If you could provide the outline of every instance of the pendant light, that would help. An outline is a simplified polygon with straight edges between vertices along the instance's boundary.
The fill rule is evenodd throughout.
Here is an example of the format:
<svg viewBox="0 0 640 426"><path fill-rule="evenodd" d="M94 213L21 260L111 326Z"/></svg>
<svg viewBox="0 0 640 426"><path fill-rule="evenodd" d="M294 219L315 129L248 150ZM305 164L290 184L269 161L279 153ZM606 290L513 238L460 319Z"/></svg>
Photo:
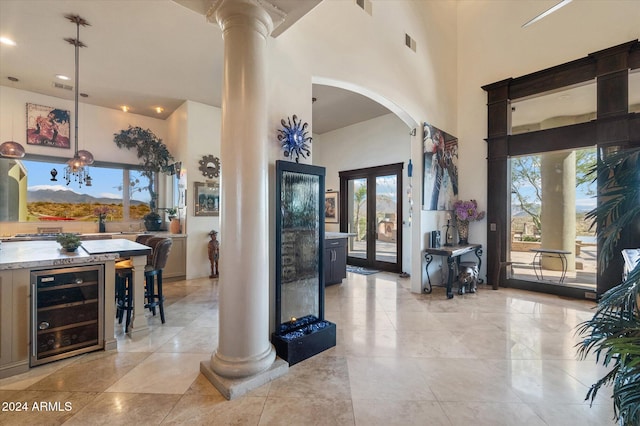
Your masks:
<svg viewBox="0 0 640 426"><path fill-rule="evenodd" d="M79 48L87 46L79 40L79 30L80 26L91 26L86 20L78 15L69 14L64 17L76 25L77 31L75 39L71 38L65 38L64 40L75 46L75 107L74 134L75 152L74 157L67 162L64 175L67 185L73 180L79 183L80 188L84 183L87 187L92 185L92 181L89 174L88 165L93 163L93 155L87 150L78 151L78 122L79 88Z"/></svg>
<svg viewBox="0 0 640 426"><path fill-rule="evenodd" d="M14 127L13 118L13 112L11 119L12 120L11 127L11 136L12 140L3 142L0 146L0 156L2 157L18 159L25 157L25 151L23 146L19 143L13 140L13 125ZM18 79L11 76L7 78L14 83L18 81Z"/></svg>

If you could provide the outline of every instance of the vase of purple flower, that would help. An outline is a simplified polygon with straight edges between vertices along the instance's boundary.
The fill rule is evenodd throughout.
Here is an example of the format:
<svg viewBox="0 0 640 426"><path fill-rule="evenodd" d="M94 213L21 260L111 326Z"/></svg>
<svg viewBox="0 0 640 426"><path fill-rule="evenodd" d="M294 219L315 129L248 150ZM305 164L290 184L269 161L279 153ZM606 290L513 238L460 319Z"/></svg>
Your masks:
<svg viewBox="0 0 640 426"><path fill-rule="evenodd" d="M472 199L472 200L465 201L459 200L454 203L454 212L456 216L459 240L459 245L464 245L468 244L469 226L469 221L478 221L484 218L485 212L478 209L477 201Z"/></svg>

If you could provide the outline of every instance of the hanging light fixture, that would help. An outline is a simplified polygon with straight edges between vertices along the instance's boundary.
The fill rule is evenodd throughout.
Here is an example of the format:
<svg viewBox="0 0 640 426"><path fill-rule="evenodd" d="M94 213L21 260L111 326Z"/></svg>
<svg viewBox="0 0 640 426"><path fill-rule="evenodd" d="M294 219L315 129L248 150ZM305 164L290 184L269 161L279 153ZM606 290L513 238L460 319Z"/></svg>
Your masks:
<svg viewBox="0 0 640 426"><path fill-rule="evenodd" d="M87 46L79 40L79 30L80 26L91 26L86 20L78 15L69 14L64 17L76 25L77 31L75 39L71 38L65 38L64 40L75 46L75 115L74 130L75 152L74 157L69 160L66 165L64 175L67 185L73 180L79 183L80 188L84 183L87 187L92 185L92 180L89 174L88 165L92 164L94 160L93 155L87 150L78 151L78 126L79 80L79 48Z"/></svg>
<svg viewBox="0 0 640 426"><path fill-rule="evenodd" d="M12 140L4 142L0 145L0 156L8 158L14 158L16 159L25 157L25 150L23 146L19 143L13 140L13 114L12 112L11 135ZM14 77L9 76L8 79L14 83L18 81L18 79Z"/></svg>

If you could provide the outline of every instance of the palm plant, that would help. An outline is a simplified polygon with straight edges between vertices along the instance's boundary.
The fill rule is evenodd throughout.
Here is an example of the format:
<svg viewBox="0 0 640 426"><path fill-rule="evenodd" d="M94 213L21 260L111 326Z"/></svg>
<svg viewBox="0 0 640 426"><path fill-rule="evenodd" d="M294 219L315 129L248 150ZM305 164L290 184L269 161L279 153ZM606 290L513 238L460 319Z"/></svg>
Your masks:
<svg viewBox="0 0 640 426"><path fill-rule="evenodd" d="M591 386L585 398L593 403L601 386L613 386L613 400L615 416L620 425L640 425L640 312L639 308L640 264L639 262L622 282L605 293L600 300L594 316L589 320L578 325L578 333L583 340L577 345L579 355L583 360L591 351L596 355L596 362L611 369L607 374ZM595 223L601 247L600 267L606 267L615 254L617 244L624 229L637 223L640 218L640 149L618 151L599 161L591 173L597 175L598 181L602 183L601 194L605 200L587 215Z"/></svg>

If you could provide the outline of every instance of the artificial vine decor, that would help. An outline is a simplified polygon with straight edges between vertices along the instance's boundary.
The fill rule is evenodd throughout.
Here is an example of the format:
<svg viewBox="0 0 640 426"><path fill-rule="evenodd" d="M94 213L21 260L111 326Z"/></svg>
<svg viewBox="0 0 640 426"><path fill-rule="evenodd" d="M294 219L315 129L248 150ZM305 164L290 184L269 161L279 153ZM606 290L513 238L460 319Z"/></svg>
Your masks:
<svg viewBox="0 0 640 426"><path fill-rule="evenodd" d="M141 161L142 169L142 174L149 179L149 184L148 189L151 199L150 205L151 211L145 218L145 224L148 230L156 230L158 229L150 229L146 222L157 222L157 228L159 228L162 221L157 211L157 194L154 189L154 173L163 172L168 172L174 159L167 147L151 130L138 127L129 126L127 130L123 130L119 133L114 134L114 141L119 148L136 149L137 155Z"/></svg>

